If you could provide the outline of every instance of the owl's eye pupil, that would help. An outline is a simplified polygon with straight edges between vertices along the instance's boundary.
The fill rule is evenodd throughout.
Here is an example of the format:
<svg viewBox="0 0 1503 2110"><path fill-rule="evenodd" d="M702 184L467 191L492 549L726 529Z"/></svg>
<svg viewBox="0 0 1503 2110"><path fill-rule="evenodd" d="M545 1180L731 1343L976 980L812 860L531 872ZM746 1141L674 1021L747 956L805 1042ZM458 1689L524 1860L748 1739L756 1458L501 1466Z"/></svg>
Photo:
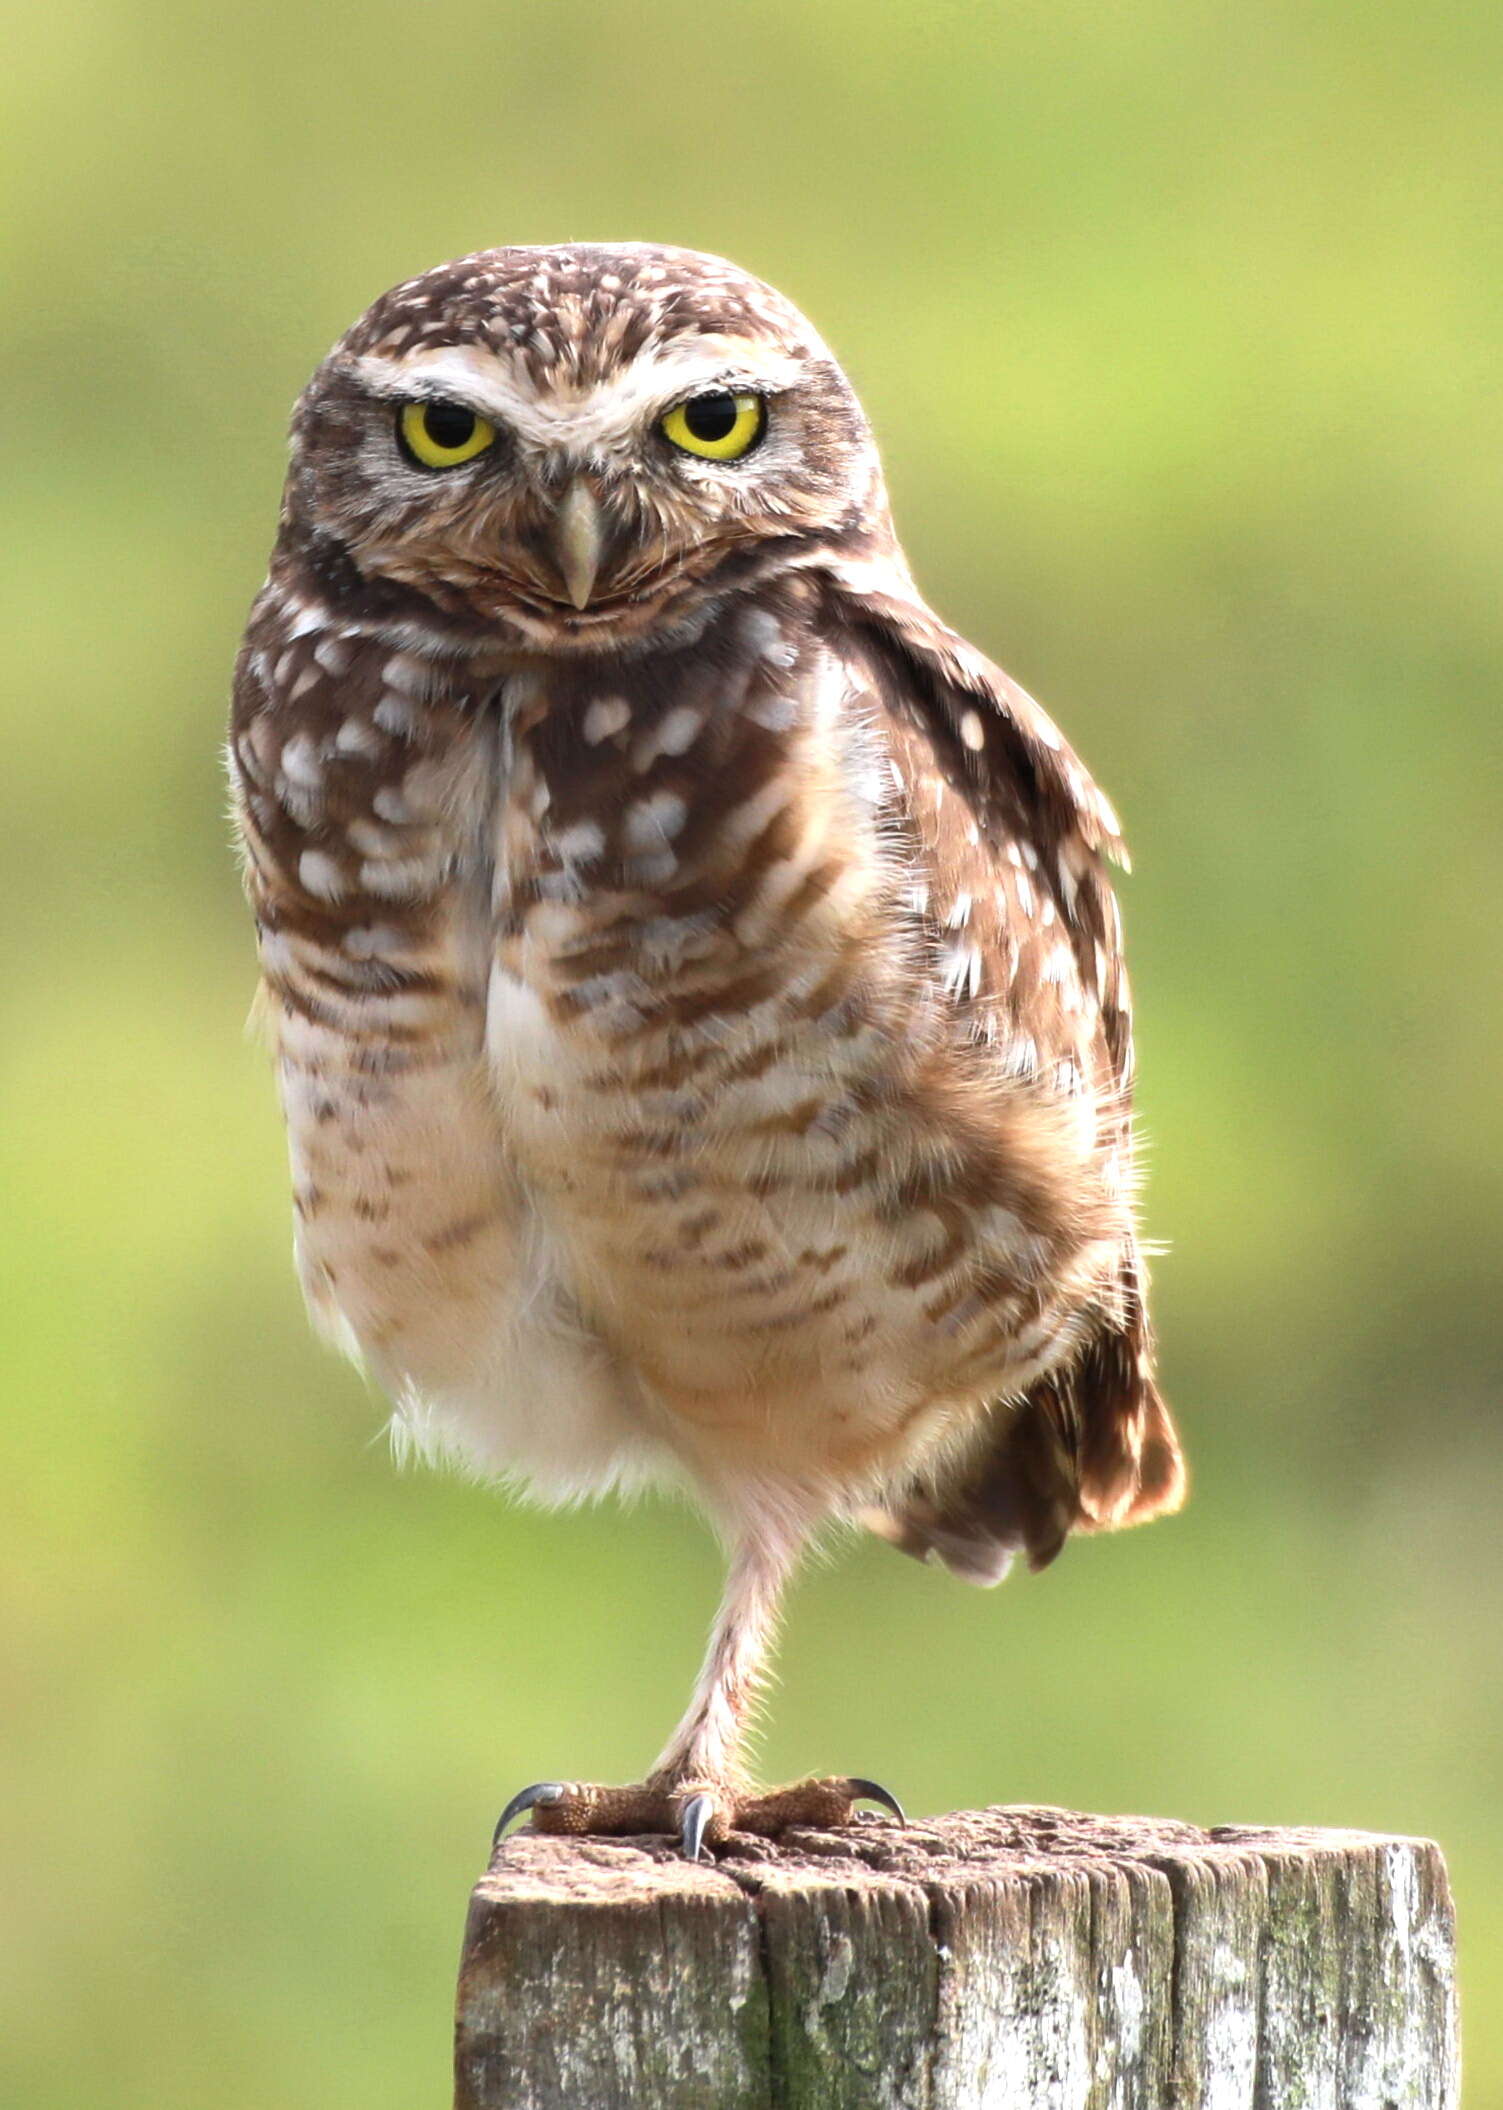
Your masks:
<svg viewBox="0 0 1503 2110"><path fill-rule="evenodd" d="M422 419L427 436L435 446L445 449L455 449L465 446L474 435L477 421L474 413L460 405L447 402L430 402L423 408Z"/></svg>
<svg viewBox="0 0 1503 2110"><path fill-rule="evenodd" d="M736 398L728 392L711 392L690 399L683 407L684 423L692 437L707 443L716 443L724 440L735 427L739 412Z"/></svg>

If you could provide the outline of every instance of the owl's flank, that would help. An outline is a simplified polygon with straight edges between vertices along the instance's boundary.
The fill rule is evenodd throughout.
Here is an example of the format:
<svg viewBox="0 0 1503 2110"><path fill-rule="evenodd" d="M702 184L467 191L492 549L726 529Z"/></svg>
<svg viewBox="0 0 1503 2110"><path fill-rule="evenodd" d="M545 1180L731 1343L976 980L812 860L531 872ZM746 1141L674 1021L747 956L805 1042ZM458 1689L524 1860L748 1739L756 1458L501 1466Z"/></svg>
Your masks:
<svg viewBox="0 0 1503 2110"><path fill-rule="evenodd" d="M1177 1438L1156 1389L1133 1204L1131 1019L1116 905L1102 859L1122 855L1116 816L1047 715L920 600L896 541L871 431L832 354L786 300L726 262L681 250L629 245L492 250L434 270L385 294L331 351L299 402L279 537L237 667L230 762L292 1159L298 1266L313 1316L388 1388L404 1441L553 1501L658 1481L689 1488L729 1547L728 1586L691 1708L640 1786L541 1783L514 1800L555 1831L677 1831L692 1853L734 1831L842 1821L873 1783L848 1775L758 1794L740 1771L740 1742L784 1584L805 1545L829 1522L853 1518L974 1582L997 1581L1016 1552L1042 1567L1073 1531L1114 1527L1175 1507L1184 1488Z"/></svg>

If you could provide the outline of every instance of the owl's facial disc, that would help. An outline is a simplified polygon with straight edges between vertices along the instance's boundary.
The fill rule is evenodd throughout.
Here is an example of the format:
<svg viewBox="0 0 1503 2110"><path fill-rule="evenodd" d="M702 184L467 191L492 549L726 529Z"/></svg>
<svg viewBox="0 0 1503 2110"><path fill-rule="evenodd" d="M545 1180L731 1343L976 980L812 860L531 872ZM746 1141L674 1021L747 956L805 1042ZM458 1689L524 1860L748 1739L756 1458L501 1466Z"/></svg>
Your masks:
<svg viewBox="0 0 1503 2110"><path fill-rule="evenodd" d="M545 647L607 648L673 624L800 540L838 528L867 497L863 423L847 385L827 355L768 341L702 335L660 345L588 378L539 371L491 344L457 343L333 358L308 398L308 417L320 426L322 475L308 494L320 527L340 540L362 574L419 589L443 610L488 631L504 623Z"/></svg>

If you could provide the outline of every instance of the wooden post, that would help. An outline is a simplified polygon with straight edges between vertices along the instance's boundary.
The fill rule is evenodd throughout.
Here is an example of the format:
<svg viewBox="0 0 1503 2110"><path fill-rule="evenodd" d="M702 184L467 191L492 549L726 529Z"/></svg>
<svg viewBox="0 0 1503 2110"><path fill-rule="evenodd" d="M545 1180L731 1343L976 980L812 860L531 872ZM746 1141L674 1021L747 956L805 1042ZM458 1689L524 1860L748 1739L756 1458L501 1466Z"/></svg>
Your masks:
<svg viewBox="0 0 1503 2110"><path fill-rule="evenodd" d="M899 1827L869 1816L847 1833L802 1832L691 1866L661 1842L565 1841L522 1834L505 1841L473 1894L458 1987L455 2110L894 2110L1455 2110L1459 2088L1453 1918L1443 1859L1429 1842L1333 1831L1211 1830L1160 1820L1093 1818L1045 1808L992 1808Z"/></svg>

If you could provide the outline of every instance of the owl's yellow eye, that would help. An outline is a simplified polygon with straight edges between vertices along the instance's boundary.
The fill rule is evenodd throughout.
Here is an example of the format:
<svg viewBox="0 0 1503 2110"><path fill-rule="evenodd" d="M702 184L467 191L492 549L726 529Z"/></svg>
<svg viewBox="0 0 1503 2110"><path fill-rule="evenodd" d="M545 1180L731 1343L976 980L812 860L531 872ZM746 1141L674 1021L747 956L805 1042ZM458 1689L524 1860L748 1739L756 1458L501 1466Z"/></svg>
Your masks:
<svg viewBox="0 0 1503 2110"><path fill-rule="evenodd" d="M404 404L398 416L398 430L403 447L410 457L423 466L436 469L452 467L474 458L492 445L498 435L494 425L468 408L448 401L423 401Z"/></svg>
<svg viewBox="0 0 1503 2110"><path fill-rule="evenodd" d="M673 445L692 455L710 460L733 461L747 454L762 436L766 418L762 398L754 394L734 394L728 391L711 391L693 397L669 411L662 420L660 430Z"/></svg>

